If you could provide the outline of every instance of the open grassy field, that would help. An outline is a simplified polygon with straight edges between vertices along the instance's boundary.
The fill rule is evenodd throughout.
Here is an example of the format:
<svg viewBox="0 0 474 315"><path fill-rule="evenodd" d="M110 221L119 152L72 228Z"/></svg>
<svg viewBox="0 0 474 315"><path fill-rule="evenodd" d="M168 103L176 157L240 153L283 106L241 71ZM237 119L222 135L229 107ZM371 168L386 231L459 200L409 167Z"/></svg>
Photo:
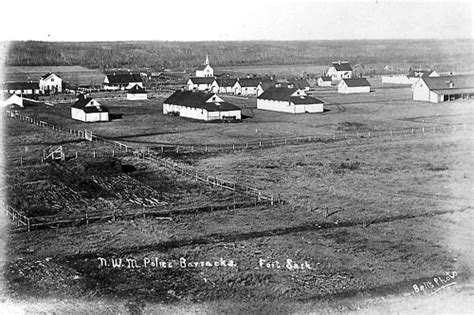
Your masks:
<svg viewBox="0 0 474 315"><path fill-rule="evenodd" d="M303 312L323 310L345 312L385 306L383 299L407 299L417 305L434 294L472 294L472 240L474 169L473 161L474 139L471 127L474 121L474 110L470 101L434 104L410 101L411 88L377 88L373 93L362 95L339 95L332 89L315 90L313 94L325 100L327 112L311 115L292 115L256 110L256 98L223 97L245 108L246 117L241 123L203 123L161 114L163 97L145 101L103 100L113 113L124 115L122 119L100 124L86 124L69 119L69 104L29 107L18 111L64 127L91 130L98 135L123 142L138 148L158 146L163 143L198 144L229 144L287 137L353 132L363 133L414 128L449 127L449 132L432 132L310 143L253 150L176 156L179 161L206 173L254 186L279 196L283 202L264 207L171 215L171 220L136 218L132 220L105 220L91 224L10 234L8 238L7 285L12 297L20 301L58 299L78 301L95 300L114 310L151 311L153 307L180 307L215 312L232 310L236 313L284 313L299 309ZM36 155L46 146L63 144L69 152L107 151L101 142L76 141L69 136L16 121L7 121L9 155ZM224 193L163 172L151 163L129 158L121 158L122 163L135 167L128 175L164 195L199 203ZM8 181L14 180L31 168L10 168ZM122 259L124 264L113 268L112 259ZM62 304L67 312L73 307ZM436 291L453 282L441 292ZM164 264L151 265L155 260Z"/></svg>
<svg viewBox="0 0 474 315"><path fill-rule="evenodd" d="M7 66L3 68L4 82L29 81L38 82L40 78L48 72L52 72L60 76L65 81L72 85L91 85L93 86L102 84L105 76L102 72L97 69L90 69L80 66Z"/></svg>

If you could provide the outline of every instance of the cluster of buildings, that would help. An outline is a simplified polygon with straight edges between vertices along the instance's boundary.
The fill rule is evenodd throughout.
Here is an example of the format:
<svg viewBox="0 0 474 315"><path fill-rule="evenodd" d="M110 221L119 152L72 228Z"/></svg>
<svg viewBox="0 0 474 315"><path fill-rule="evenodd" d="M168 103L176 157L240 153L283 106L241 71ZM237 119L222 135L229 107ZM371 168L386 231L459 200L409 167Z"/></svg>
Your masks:
<svg viewBox="0 0 474 315"><path fill-rule="evenodd" d="M204 66L195 71L195 75L187 80L186 87L176 91L163 102L163 114L172 115L207 121L220 120L241 120L242 112L239 107L224 100L219 94L227 94L249 96L256 96L257 109L296 114L303 113L320 113L324 111L324 101L306 94L311 89L308 81L303 79L287 80L277 80L272 77L255 77L233 78L216 76L207 55ZM442 76L435 71L410 69L408 75L388 76L382 77L382 83L401 84L412 85L413 100L437 103L458 99L470 99L474 91L474 75ZM348 61L337 61L331 63L324 75L317 79L317 85L321 87L337 86L337 91L342 94L363 93L371 93L371 87L367 78L354 77L354 72ZM63 81L59 75L50 72L42 76L38 82L11 82L2 84L2 91L11 96L6 103L23 106L23 100L21 96L63 93L64 89ZM127 71L106 72L102 87L106 91L126 91L127 100L144 100L148 98L141 75ZM109 110L94 99L81 95L71 108L71 118L86 122L109 121Z"/></svg>

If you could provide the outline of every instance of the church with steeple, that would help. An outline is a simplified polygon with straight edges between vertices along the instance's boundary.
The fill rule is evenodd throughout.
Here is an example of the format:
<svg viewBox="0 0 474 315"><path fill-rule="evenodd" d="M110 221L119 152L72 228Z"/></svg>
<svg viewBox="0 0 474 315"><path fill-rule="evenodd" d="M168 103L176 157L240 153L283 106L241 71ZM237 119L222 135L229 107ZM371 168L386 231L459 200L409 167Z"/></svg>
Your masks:
<svg viewBox="0 0 474 315"><path fill-rule="evenodd" d="M213 69L210 65L209 58L207 54L205 64L203 69L199 70L196 70L196 77L214 77L214 73Z"/></svg>

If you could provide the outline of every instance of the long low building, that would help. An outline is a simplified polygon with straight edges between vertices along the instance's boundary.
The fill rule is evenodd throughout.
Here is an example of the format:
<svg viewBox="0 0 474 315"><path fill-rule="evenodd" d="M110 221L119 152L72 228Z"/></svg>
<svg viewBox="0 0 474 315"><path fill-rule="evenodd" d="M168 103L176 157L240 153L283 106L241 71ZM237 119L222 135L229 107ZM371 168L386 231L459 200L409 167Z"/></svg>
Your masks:
<svg viewBox="0 0 474 315"><path fill-rule="evenodd" d="M470 99L474 93L474 75L460 75L456 76L423 77L413 85L413 100L422 101L426 101L436 103L459 99Z"/></svg>
<svg viewBox="0 0 474 315"><path fill-rule="evenodd" d="M300 113L316 113L323 112L323 101L320 100L307 95L303 90L295 88L281 87L270 87L257 98L257 109L274 111L297 114Z"/></svg>
<svg viewBox="0 0 474 315"><path fill-rule="evenodd" d="M371 86L367 79L363 78L355 78L353 79L343 79L339 82L338 87L338 93L346 94L359 93L370 93Z"/></svg>
<svg viewBox="0 0 474 315"><path fill-rule="evenodd" d="M218 120L241 120L241 109L237 106L225 101L214 93L208 93L200 91L191 91L179 90L175 92L163 102L163 114L170 114L188 118L207 121Z"/></svg>

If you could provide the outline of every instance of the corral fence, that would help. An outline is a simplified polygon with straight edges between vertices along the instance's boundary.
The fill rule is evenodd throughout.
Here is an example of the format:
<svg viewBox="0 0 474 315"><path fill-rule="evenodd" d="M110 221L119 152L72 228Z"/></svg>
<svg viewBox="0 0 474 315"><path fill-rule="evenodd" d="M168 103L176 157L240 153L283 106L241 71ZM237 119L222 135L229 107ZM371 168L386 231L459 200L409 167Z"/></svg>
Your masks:
<svg viewBox="0 0 474 315"><path fill-rule="evenodd" d="M203 206L183 206L185 205L166 206L136 210L120 211L122 210L110 211L87 211L78 213L63 215L29 216L22 214L9 205L5 205L5 210L15 224L14 231L21 232L29 232L33 230L52 228L59 228L84 224L91 224L95 222L102 222L112 220L126 220L150 217L163 220L172 220L171 215L184 215L218 211L245 209L255 208L268 204L264 201L252 200L241 200L234 198L226 198L228 199L215 200L210 203Z"/></svg>

